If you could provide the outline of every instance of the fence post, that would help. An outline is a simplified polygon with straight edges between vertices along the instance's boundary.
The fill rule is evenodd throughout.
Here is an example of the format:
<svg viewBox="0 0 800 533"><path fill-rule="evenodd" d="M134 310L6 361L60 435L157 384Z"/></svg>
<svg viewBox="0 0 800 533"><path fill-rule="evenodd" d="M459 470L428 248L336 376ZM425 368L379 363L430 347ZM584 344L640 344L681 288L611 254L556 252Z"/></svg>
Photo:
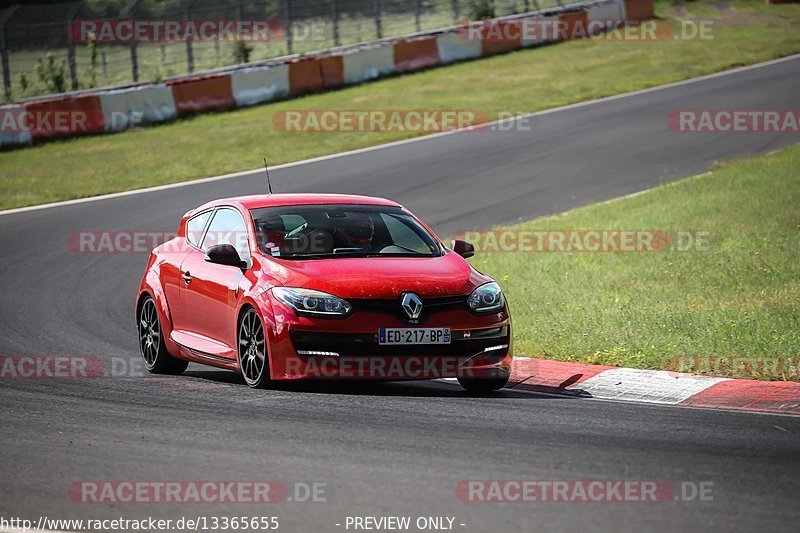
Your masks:
<svg viewBox="0 0 800 533"><path fill-rule="evenodd" d="M292 55L293 51L292 19L291 0L286 0L285 8L286 28L286 37L287 53Z"/></svg>
<svg viewBox="0 0 800 533"><path fill-rule="evenodd" d="M71 88L73 91L78 90L77 67L75 53L75 40L70 31L70 26L73 20L83 6L83 0L81 0L72 7L68 13L66 18L68 35L70 35L68 46L68 61L71 83Z"/></svg>
<svg viewBox="0 0 800 533"><path fill-rule="evenodd" d="M373 5L374 17L376 29L376 35L377 39L382 39L383 35L382 34L381 7L381 3L380 0L373 0Z"/></svg>
<svg viewBox="0 0 800 533"><path fill-rule="evenodd" d="M421 8L421 0L415 0L414 6L415 26L415 30L417 33L421 32L421 24L420 20L421 12L420 14Z"/></svg>
<svg viewBox="0 0 800 533"><path fill-rule="evenodd" d="M334 46L340 46L339 23L339 11L338 0L333 0L331 5L332 9L331 17L332 15Z"/></svg>
<svg viewBox="0 0 800 533"><path fill-rule="evenodd" d="M191 38L186 40L186 44L187 62L188 73L193 73L194 69L194 62L192 42ZM195 0L186 0L184 7L184 17L187 22L189 21L191 8Z"/></svg>
<svg viewBox="0 0 800 533"><path fill-rule="evenodd" d="M11 101L12 92L8 51L5 29L5 25L18 8L19 4L6 10L0 17L0 54L2 57L2 70L4 90L4 97L6 101Z"/></svg>
<svg viewBox="0 0 800 533"><path fill-rule="evenodd" d="M458 0L451 0L451 7L453 15L453 18L454 22L458 22L460 15L459 9Z"/></svg>
<svg viewBox="0 0 800 533"><path fill-rule="evenodd" d="M137 53L137 43L134 38L131 42L129 47L130 51L132 74L133 82L139 82L138 54ZM135 16L139 6L143 0L136 0L128 11L127 17L132 20Z"/></svg>

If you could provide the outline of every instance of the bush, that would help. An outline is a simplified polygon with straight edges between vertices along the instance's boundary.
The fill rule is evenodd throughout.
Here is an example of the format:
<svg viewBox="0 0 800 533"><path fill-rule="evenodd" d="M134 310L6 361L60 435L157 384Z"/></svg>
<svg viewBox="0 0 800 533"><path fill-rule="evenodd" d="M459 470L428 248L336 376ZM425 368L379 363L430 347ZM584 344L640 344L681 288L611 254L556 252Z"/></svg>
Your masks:
<svg viewBox="0 0 800 533"><path fill-rule="evenodd" d="M475 20L482 20L495 18L495 7L494 0L471 0L468 9L470 19Z"/></svg>
<svg viewBox="0 0 800 533"><path fill-rule="evenodd" d="M35 69L37 76L49 93L61 93L66 91L67 70L66 61L62 60L57 62L54 55L49 52L43 62L40 58L37 62Z"/></svg>
<svg viewBox="0 0 800 533"><path fill-rule="evenodd" d="M242 40L236 40L234 44L233 51L233 58L236 64L241 64L250 62L250 57L253 50L253 46L247 42Z"/></svg>

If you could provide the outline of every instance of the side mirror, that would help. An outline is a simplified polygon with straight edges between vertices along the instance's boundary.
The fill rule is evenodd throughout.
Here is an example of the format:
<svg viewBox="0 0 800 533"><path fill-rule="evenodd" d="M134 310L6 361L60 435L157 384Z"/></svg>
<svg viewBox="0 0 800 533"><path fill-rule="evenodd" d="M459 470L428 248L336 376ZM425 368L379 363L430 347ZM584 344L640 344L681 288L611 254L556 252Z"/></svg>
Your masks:
<svg viewBox="0 0 800 533"><path fill-rule="evenodd" d="M471 257L475 255L475 251L474 246L470 243L463 240L453 240L451 246L453 251L461 256L466 259Z"/></svg>
<svg viewBox="0 0 800 533"><path fill-rule="evenodd" d="M221 265L230 266L234 266L243 269L247 267L246 262L242 261L236 249L230 244L219 244L211 246L206 252L204 259L208 262Z"/></svg>

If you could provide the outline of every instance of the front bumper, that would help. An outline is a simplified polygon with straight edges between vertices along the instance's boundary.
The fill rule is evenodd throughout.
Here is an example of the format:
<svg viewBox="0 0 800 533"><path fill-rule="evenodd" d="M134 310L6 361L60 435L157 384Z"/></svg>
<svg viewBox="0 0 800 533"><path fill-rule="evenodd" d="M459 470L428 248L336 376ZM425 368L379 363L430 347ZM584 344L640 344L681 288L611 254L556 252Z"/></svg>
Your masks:
<svg viewBox="0 0 800 533"><path fill-rule="evenodd" d="M354 312L344 319L324 319L298 316L293 310L274 299L272 303L275 321L270 341L270 365L272 378L281 380L350 378L382 380L413 380L460 377L483 378L501 378L510 376L512 353L512 335L510 318L506 309L494 314L478 315L452 302L439 306L434 301L428 313L417 323L409 323L388 302L374 301L354 304ZM452 343L447 345L422 345L386 346L378 344L378 329L395 327L446 327L451 329Z"/></svg>

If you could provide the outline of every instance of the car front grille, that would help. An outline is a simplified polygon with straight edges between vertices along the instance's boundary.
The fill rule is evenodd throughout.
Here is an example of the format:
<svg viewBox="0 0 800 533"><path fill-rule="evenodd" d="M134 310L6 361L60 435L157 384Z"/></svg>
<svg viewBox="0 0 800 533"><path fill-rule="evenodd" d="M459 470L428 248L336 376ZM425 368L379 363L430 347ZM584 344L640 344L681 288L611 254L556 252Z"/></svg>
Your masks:
<svg viewBox="0 0 800 533"><path fill-rule="evenodd" d="M377 332L373 334L328 333L291 331L291 339L296 351L301 354L336 354L340 356L461 356L468 357L484 352L487 348L504 347L487 353L493 356L504 356L508 352L509 338L509 326L496 327L465 331L453 331L451 345L379 345Z"/></svg>
<svg viewBox="0 0 800 533"><path fill-rule="evenodd" d="M409 322L409 318L404 311L401 302L401 298L395 299L347 299L353 307L353 313L360 312L386 314L393 316L404 322ZM455 296L457 297L433 298L423 299L423 309L418 319L413 322L415 324L423 324L431 315L435 313L459 309L467 310L467 300L468 296Z"/></svg>

